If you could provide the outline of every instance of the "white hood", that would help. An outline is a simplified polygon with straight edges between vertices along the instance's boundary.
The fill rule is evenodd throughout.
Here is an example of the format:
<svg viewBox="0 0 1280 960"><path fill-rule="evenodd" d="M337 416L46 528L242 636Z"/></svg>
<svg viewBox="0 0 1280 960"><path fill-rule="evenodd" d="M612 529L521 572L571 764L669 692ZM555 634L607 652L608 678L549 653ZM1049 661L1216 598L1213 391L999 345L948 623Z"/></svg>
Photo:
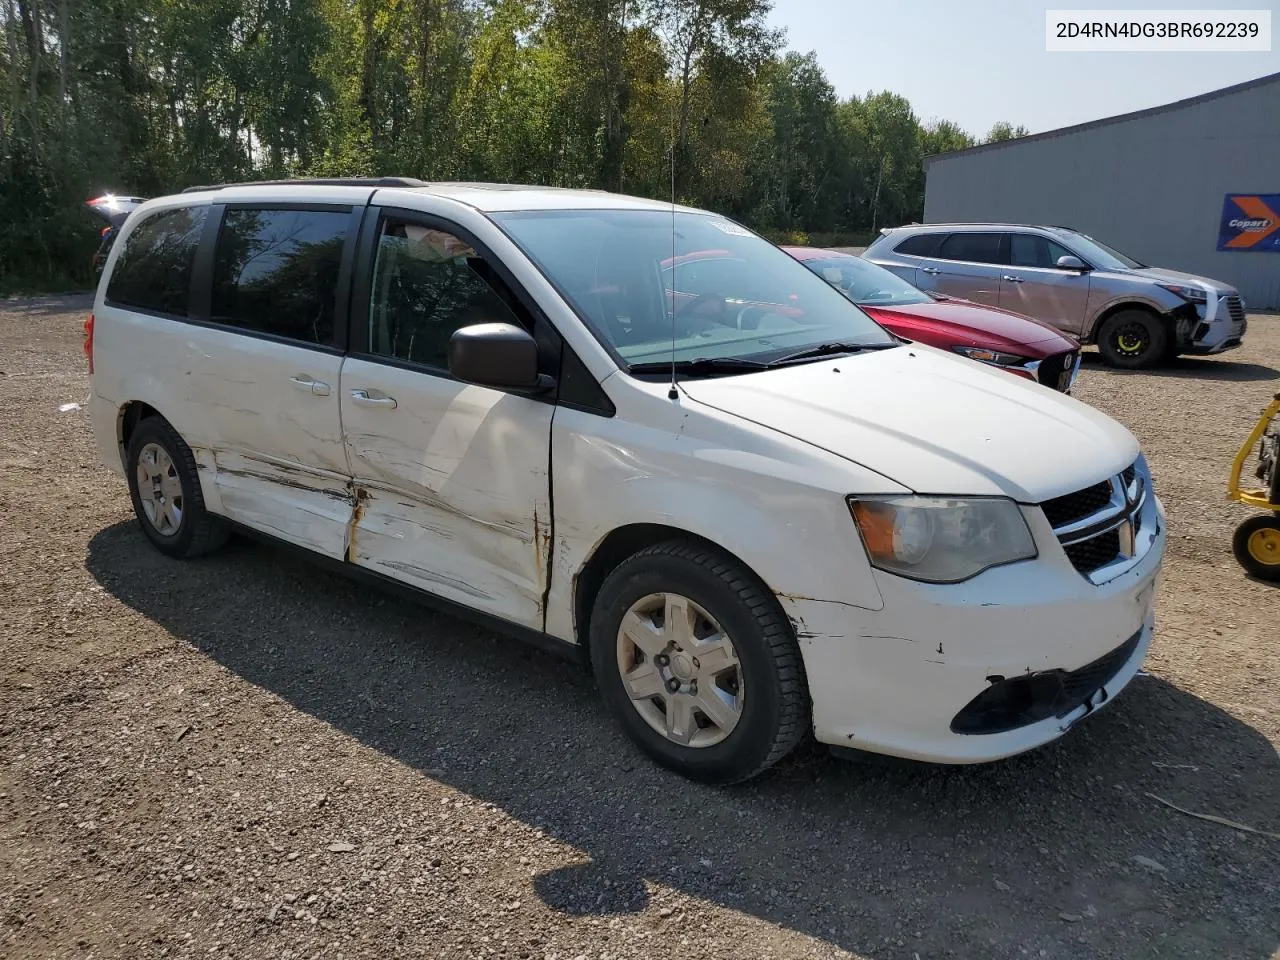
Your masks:
<svg viewBox="0 0 1280 960"><path fill-rule="evenodd" d="M1131 465L1140 453L1137 441L1127 429L1097 410L1071 398L992 367L926 347L911 345L740 376L683 381L682 388L693 400L798 438L888 477L918 493L965 495L1004 495L1032 504L1086 487Z"/></svg>

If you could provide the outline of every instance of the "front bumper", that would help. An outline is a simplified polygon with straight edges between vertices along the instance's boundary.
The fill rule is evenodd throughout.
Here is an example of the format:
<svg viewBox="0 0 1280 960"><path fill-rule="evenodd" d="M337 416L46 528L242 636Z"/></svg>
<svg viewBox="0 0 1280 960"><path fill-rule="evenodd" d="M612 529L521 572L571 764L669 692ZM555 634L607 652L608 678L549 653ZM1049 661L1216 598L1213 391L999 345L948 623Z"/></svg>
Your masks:
<svg viewBox="0 0 1280 960"><path fill-rule="evenodd" d="M1189 344L1185 348L1184 353L1196 355L1209 355L1221 353L1241 346L1247 326L1243 303L1238 296L1220 296L1214 293L1203 307L1196 307L1197 320L1192 330Z"/></svg>
<svg viewBox="0 0 1280 960"><path fill-rule="evenodd" d="M1164 513L1157 500L1158 532L1143 559L1108 582L1096 586L1075 570L1056 541L1038 508L1026 508L1042 554L1035 560L992 569L963 584L931 585L875 572L885 606L878 611L809 599L780 597L796 628L808 675L816 739L831 745L941 763L970 763L994 760L1024 752L1063 736L1080 719L1112 700L1139 670L1154 630L1153 597L1165 546ZM967 724L956 721L984 690L1025 677L1091 676L1085 669L1102 660L1107 664L1095 690L1085 691L1062 713L1018 725L988 725L994 732L960 732Z"/></svg>

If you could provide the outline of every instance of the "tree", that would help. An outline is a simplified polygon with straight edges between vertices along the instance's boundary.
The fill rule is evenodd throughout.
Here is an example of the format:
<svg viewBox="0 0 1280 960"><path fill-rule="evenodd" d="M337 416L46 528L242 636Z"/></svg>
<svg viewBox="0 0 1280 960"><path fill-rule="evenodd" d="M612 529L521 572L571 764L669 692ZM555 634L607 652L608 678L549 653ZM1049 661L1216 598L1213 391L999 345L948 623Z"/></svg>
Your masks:
<svg viewBox="0 0 1280 960"><path fill-rule="evenodd" d="M920 134L921 154L925 157L969 148L976 144L975 139L951 121L941 120L932 122L921 128Z"/></svg>
<svg viewBox="0 0 1280 960"><path fill-rule="evenodd" d="M1005 141L1028 136L1030 131L1025 126L1019 125L1015 127L1005 121L1000 121L993 125L986 137L984 142L989 143Z"/></svg>
<svg viewBox="0 0 1280 960"><path fill-rule="evenodd" d="M714 60L734 61L751 72L770 57L781 42L781 34L767 27L765 19L772 6L767 0L656 0L651 18L655 31L661 37L668 59L670 71L678 90L672 154L677 192L690 181L695 160L692 151L690 125L694 83L701 69Z"/></svg>
<svg viewBox="0 0 1280 960"><path fill-rule="evenodd" d="M973 139L945 119L921 127L907 100L886 91L840 101L815 56L784 52L781 33L768 27L769 0L0 0L0 250L0 284L6 289L87 283L99 222L84 210L84 198L108 191L150 196L198 183L266 177L404 174L430 179L480 179L601 188L667 199L674 185L677 199L719 211L763 230L852 231L918 217L923 203L922 156L972 145ZM987 139L1026 135L1026 129L998 123Z"/></svg>
<svg viewBox="0 0 1280 960"><path fill-rule="evenodd" d="M865 207L860 216L857 208L849 210L845 216L869 225L873 231L883 222L903 222L916 211L918 194L922 206L922 195L916 188L921 161L918 123L909 102L901 96L886 91L869 95L863 100L852 98L841 106L840 115L852 147L855 177L862 182Z"/></svg>

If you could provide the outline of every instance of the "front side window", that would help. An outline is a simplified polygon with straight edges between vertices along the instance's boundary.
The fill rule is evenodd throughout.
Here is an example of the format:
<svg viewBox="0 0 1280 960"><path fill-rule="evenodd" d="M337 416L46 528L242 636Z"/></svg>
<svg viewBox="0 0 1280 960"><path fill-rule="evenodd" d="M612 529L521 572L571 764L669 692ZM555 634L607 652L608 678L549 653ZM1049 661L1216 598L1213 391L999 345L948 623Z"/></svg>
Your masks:
<svg viewBox="0 0 1280 960"><path fill-rule="evenodd" d="M938 257L949 260L995 264L1003 262L1002 249L1002 233L956 233L949 236L940 247Z"/></svg>
<svg viewBox="0 0 1280 960"><path fill-rule="evenodd" d="M873 347L894 345L892 337L845 297L782 250L740 226L715 215L677 211L601 209L496 213L493 218L568 300L589 328L629 366L669 360L685 361L743 359L767 363L829 342Z"/></svg>
<svg viewBox="0 0 1280 960"><path fill-rule="evenodd" d="M208 207L183 207L165 209L149 215L131 231L109 279L106 297L113 304L185 317L188 313L193 264L208 211Z"/></svg>
<svg viewBox="0 0 1280 960"><path fill-rule="evenodd" d="M1059 244L1042 236L1026 234L1012 234L1010 238L1010 259L1012 264L1016 266L1035 268L1055 268L1060 257L1073 255L1068 250Z"/></svg>
<svg viewBox="0 0 1280 960"><path fill-rule="evenodd" d="M841 291L855 303L868 306L896 306L931 302L932 298L885 268L856 256L805 259L804 265Z"/></svg>
<svg viewBox="0 0 1280 960"><path fill-rule="evenodd" d="M216 245L210 318L215 322L313 344L330 344L333 340L337 281L351 216L348 210L324 210L227 208Z"/></svg>
<svg viewBox="0 0 1280 960"><path fill-rule="evenodd" d="M510 304L511 296L483 257L468 243L449 232L395 219L386 219L379 238L371 295L367 352L447 370L449 339L456 330L476 323L499 322L523 325Z"/></svg>

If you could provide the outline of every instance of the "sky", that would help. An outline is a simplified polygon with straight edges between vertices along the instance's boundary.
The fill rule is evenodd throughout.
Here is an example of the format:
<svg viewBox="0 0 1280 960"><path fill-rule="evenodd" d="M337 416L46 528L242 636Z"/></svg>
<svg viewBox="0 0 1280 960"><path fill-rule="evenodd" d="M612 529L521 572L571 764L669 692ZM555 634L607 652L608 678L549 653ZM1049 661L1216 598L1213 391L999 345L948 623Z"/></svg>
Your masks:
<svg viewBox="0 0 1280 960"><path fill-rule="evenodd" d="M975 136L985 134L997 120L1023 125L1034 133L1163 104L1280 71L1280 0L1200 0L1193 2L1158 0L1140 5L1116 0L1081 3L1063 0L774 0L771 25L786 28L788 48L805 54L813 50L840 98L886 89L907 97L921 122L948 118ZM1045 50L1045 10L1050 9L1270 9L1272 13L1272 51L1264 53L1052 53Z"/></svg>

